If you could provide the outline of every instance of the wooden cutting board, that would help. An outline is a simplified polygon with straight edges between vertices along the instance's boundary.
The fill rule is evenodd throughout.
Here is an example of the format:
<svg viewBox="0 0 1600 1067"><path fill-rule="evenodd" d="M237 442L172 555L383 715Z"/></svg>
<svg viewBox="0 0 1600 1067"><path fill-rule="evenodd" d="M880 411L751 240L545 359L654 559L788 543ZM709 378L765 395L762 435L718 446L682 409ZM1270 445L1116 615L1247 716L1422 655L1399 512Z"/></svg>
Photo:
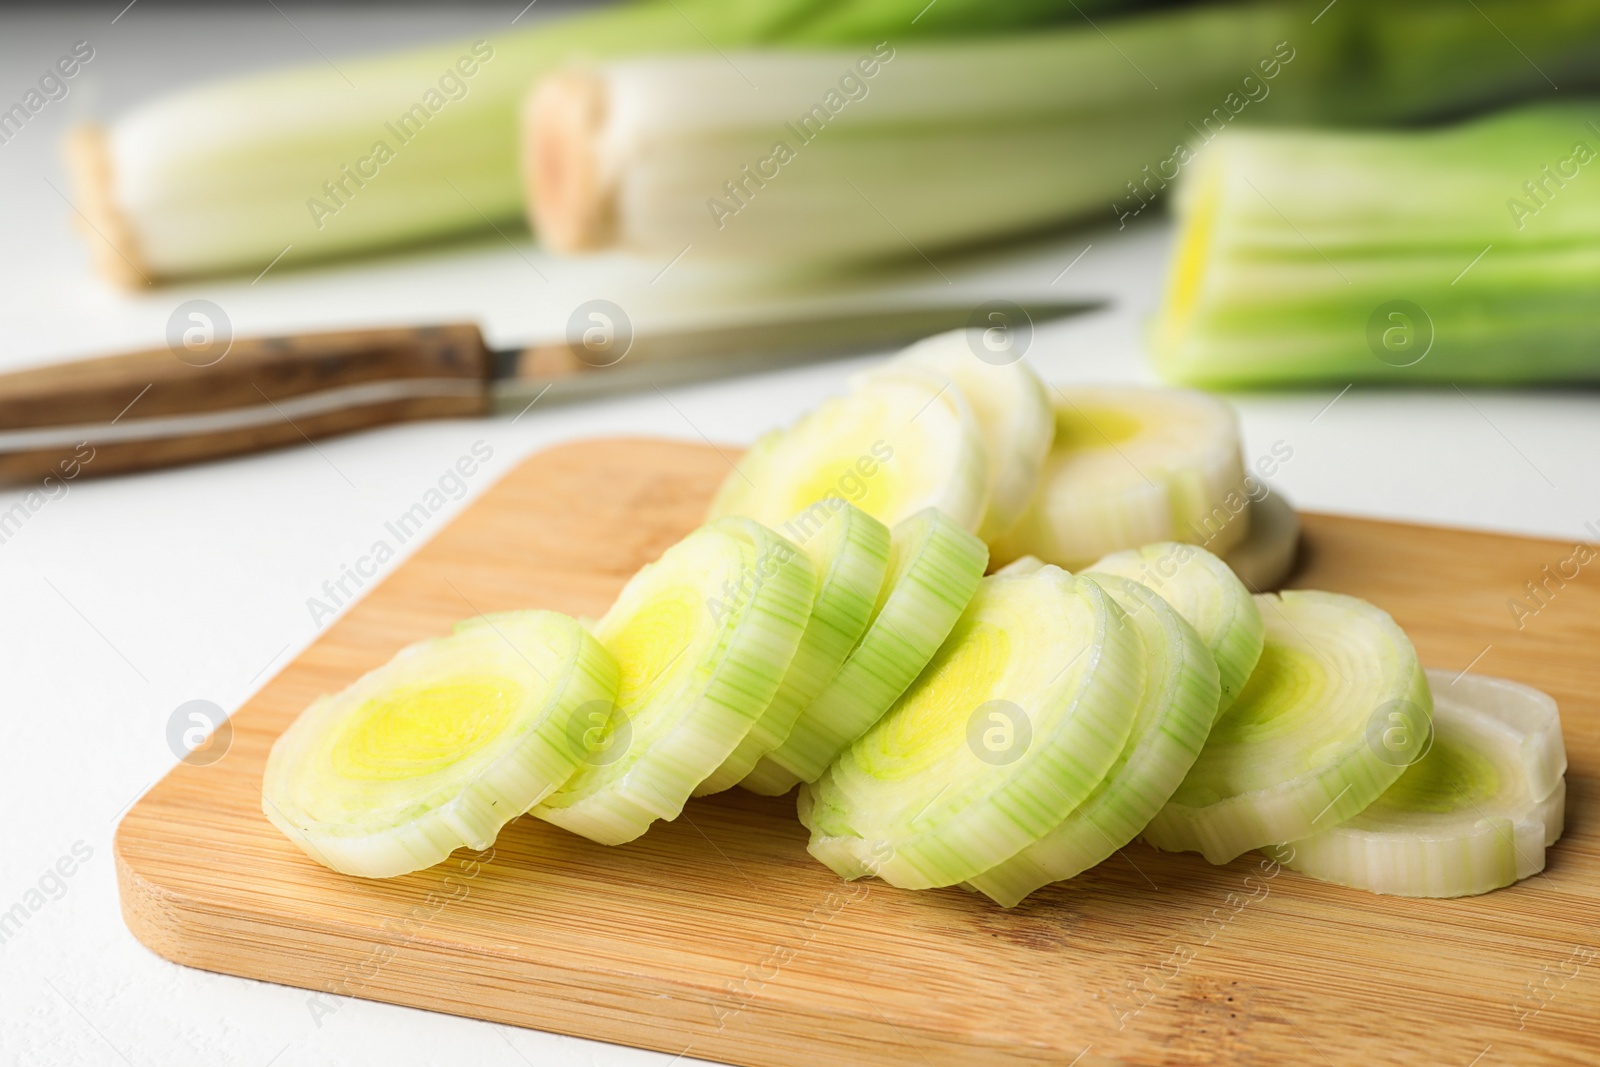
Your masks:
<svg viewBox="0 0 1600 1067"><path fill-rule="evenodd" d="M475 613L530 606L598 616L629 575L695 526L730 460L712 448L649 440L596 440L529 458L377 588L233 716L232 749L210 766L181 764L125 816L115 842L123 912L131 932L160 955L195 967L305 987L312 1015L327 1015L357 996L743 1065L884 1064L1276 1064L1593 1065L1600 1055L1600 833L1594 815L1600 757L1600 575L1591 562L1518 629L1506 602L1573 554L1568 544L1308 514L1302 567L1293 584L1361 595L1394 613L1430 666L1505 675L1546 689L1560 701L1570 762L1567 830L1543 876L1482 897L1450 901L1390 899L1258 868L1258 856L1220 867L1135 845L1079 879L1041 891L1010 912L958 889L913 893L874 883L845 884L807 856L792 802L732 792L692 802L682 817L621 848L605 848L527 817L514 822L486 854L459 853L433 870L381 883L339 876L307 860L261 816L260 777L271 742L314 696L343 686L405 645Z"/></svg>

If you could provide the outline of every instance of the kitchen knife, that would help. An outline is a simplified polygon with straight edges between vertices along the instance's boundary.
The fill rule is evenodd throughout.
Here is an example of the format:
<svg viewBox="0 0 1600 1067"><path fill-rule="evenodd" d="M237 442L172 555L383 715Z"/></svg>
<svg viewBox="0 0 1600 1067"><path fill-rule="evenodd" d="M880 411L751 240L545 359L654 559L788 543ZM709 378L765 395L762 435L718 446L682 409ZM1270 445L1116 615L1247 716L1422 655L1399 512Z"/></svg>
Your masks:
<svg viewBox="0 0 1600 1067"><path fill-rule="evenodd" d="M893 347L981 320L1007 332L1100 306L1083 302L925 306L845 312L634 336L617 306L598 300L582 308L571 338L507 351L489 350L475 324L353 330L241 339L216 338L202 328L191 343L0 374L0 481L19 482L54 475L109 474L237 455L402 421L525 412L534 406L704 380Z"/></svg>

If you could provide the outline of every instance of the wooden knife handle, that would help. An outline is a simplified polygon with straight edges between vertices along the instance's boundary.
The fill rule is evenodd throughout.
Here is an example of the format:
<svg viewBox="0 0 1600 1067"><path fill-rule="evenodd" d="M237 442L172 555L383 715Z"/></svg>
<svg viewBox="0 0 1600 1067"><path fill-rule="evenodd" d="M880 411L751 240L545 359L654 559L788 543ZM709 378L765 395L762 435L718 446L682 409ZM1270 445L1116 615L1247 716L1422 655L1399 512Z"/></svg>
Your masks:
<svg viewBox="0 0 1600 1067"><path fill-rule="evenodd" d="M123 354L0 375L0 480L13 482L144 469L262 450L399 421L482 415L488 410L488 384L493 362L476 325L358 330L217 341Z"/></svg>

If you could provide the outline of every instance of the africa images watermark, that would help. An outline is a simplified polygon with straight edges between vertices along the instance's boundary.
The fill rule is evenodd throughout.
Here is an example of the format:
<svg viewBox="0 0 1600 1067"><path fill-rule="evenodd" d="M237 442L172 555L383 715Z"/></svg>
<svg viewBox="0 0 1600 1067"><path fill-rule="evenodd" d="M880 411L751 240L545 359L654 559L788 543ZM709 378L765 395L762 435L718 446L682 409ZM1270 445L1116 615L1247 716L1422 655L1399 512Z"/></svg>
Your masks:
<svg viewBox="0 0 1600 1067"><path fill-rule="evenodd" d="M1266 855L1259 862L1256 872L1245 877L1241 886L1249 893L1228 892L1220 905L1212 908L1192 931L1194 944L1180 939L1160 964L1143 968L1138 981L1126 979L1121 990L1105 990L1095 998L1104 999L1115 1018L1119 1031L1168 990L1169 985L1177 980L1185 967L1227 930L1237 917L1251 905L1265 900L1271 893L1270 884L1295 857L1293 846L1279 845L1263 851Z"/></svg>
<svg viewBox="0 0 1600 1067"><path fill-rule="evenodd" d="M889 63L895 56L895 49L886 41L878 43L871 54L863 56L838 79L837 87L829 89L822 99L796 120L785 123L784 128L801 148L815 139L827 125L852 102L864 100L870 92L868 81L879 73L882 65ZM724 229L727 220L742 211L767 182L778 177L782 167L798 157L798 148L783 140L776 140L768 155L753 164L743 164L738 175L724 182L723 191L731 203L714 196L707 199L706 205L718 230Z"/></svg>
<svg viewBox="0 0 1600 1067"><path fill-rule="evenodd" d="M341 564L339 575L322 582L322 597L312 596L305 600L314 627L319 629L337 615L338 610L352 601L385 564L397 554L397 549L420 534L432 517L443 509L449 500L458 501L464 498L468 490L468 482L494 455L493 447L480 439L440 475L435 484L424 492L419 500L383 526L390 537L380 537L353 563Z"/></svg>
<svg viewBox="0 0 1600 1067"><path fill-rule="evenodd" d="M1553 970L1547 962L1539 968L1540 977L1537 984L1531 980L1524 983L1524 994L1513 1001L1512 1008L1519 1020L1518 1030L1525 1029L1529 1021L1539 1015L1569 983L1580 976L1585 966L1600 958L1600 951L1588 946L1574 945L1566 959Z"/></svg>
<svg viewBox="0 0 1600 1067"><path fill-rule="evenodd" d="M384 128L396 143L392 146L387 139L377 139L366 154L351 164L342 164L335 178L325 181L321 187L327 201L314 196L307 199L306 206L318 231L325 227L326 219L344 210L370 180L378 178L382 167L396 158L399 149L419 135L430 120L452 102L464 99L470 91L469 81L494 57L494 48L487 41L477 40L470 46L470 55L460 56L452 67L447 67L437 80L437 87L429 87L418 100L393 120L384 124Z"/></svg>
<svg viewBox="0 0 1600 1067"><path fill-rule="evenodd" d="M26 490L20 500L0 511L0 544L4 544L17 534L25 524L49 502L66 497L70 491L70 482L81 474L84 466L93 460L97 451L85 441L78 444L72 455L59 461L56 472L45 476L39 487Z"/></svg>
<svg viewBox="0 0 1600 1067"><path fill-rule="evenodd" d="M1600 157L1600 153L1586 141L1579 140L1574 143L1569 156L1553 165L1546 163L1541 169L1539 175L1523 183L1522 191L1527 201L1514 197L1508 198L1506 206L1519 231L1525 228L1527 219L1537 215L1554 200L1567 183L1580 175L1582 167ZM1600 125L1591 119L1584 127L1600 136Z"/></svg>
<svg viewBox="0 0 1600 1067"><path fill-rule="evenodd" d="M1259 76L1253 72L1244 76L1238 89L1229 92L1220 104L1196 124L1192 119L1189 124L1198 136L1197 142L1177 144L1165 160L1143 167L1139 181L1129 180L1126 185L1136 206L1113 203L1112 208L1119 221L1119 229L1125 228L1128 219L1138 216L1169 183L1177 179L1182 169L1196 158L1197 149L1213 140L1251 104L1264 101L1271 93L1270 84L1298 54L1286 39L1277 43L1271 55L1258 61Z"/></svg>
<svg viewBox="0 0 1600 1067"><path fill-rule="evenodd" d="M1528 621L1538 615L1553 602L1559 593L1571 582L1578 578L1583 567L1594 561L1599 554L1593 544L1580 543L1573 544L1572 551L1565 558L1543 566L1537 577L1524 583L1524 595L1507 598L1507 607L1519 631L1525 629ZM1594 522L1587 522L1585 528L1594 538L1594 544L1600 544L1600 530Z"/></svg>
<svg viewBox="0 0 1600 1067"><path fill-rule="evenodd" d="M1206 514L1190 521L1190 533L1201 547L1209 546L1230 523L1243 514L1252 503L1258 504L1271 495L1272 489L1263 479L1273 477L1294 455L1293 447L1281 439L1273 443L1268 454L1257 457L1252 465L1253 473L1246 473L1239 483L1231 487Z"/></svg>
<svg viewBox="0 0 1600 1067"><path fill-rule="evenodd" d="M69 890L68 880L94 855L93 847L80 839L42 873L17 901L0 914L0 947L17 936L32 917L50 904L63 898Z"/></svg>
<svg viewBox="0 0 1600 1067"><path fill-rule="evenodd" d="M772 946L756 965L743 967L740 980L725 981L723 994L708 1005L719 1031L725 1027L727 1020L739 1014L755 1000L767 984L777 978L783 968L841 913L850 905L866 899L873 889L869 881L893 855L893 848L882 841L873 845L873 854L864 864L864 874L861 879L848 882L846 891L830 890L824 899L812 908L802 920L794 938Z"/></svg>
<svg viewBox="0 0 1600 1067"><path fill-rule="evenodd" d="M339 979L326 982L323 990L308 996L305 1003L317 1028L321 1028L324 1018L336 1014L350 997L355 997L376 980L390 961L423 933L427 926L449 906L470 896L470 886L466 884L481 873L483 865L493 860L496 851L491 846L487 851L451 857L446 863L461 873L459 879L455 873L444 875L443 885L449 889L447 893L428 892L422 901L399 918L386 918L379 927L394 940L376 944L357 962L343 966Z"/></svg>
<svg viewBox="0 0 1600 1067"><path fill-rule="evenodd" d="M94 47L87 40L74 43L69 53L61 56L37 79L37 87L30 87L19 101L0 111L0 145L8 144L19 134L27 123L50 103L65 99L70 93L69 83L95 55Z"/></svg>

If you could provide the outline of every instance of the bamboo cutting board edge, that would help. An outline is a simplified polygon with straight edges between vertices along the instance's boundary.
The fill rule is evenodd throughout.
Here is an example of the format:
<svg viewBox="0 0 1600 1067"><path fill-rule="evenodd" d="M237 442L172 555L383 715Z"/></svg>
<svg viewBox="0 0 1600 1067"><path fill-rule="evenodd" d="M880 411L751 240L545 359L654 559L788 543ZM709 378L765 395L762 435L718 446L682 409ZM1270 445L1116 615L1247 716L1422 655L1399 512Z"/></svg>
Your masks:
<svg viewBox="0 0 1600 1067"><path fill-rule="evenodd" d="M1514 575L1570 545L1310 514L1303 576L1390 606L1432 665L1460 669L1487 643L1482 670L1544 683L1561 699L1573 761L1567 838L1553 850L1550 876L1466 903L1397 901L1321 885L1286 872L1238 933L1197 944L1212 966L1187 968L1156 998L1177 1000L1108 1029L1103 1001L1132 967L1097 976L1061 931L1083 936L1114 957L1132 943L1148 970L1191 903L1238 888L1239 870L1130 847L1125 857L1007 913L954 890L920 894L839 882L803 853L804 835L786 802L728 794L693 802L683 818L622 849L606 850L527 819L516 821L474 872L462 853L435 870L384 884L347 879L317 867L282 840L259 813L259 772L267 747L299 707L457 617L519 604L597 615L630 573L694 526L726 466L725 455L699 445L615 438L558 447L525 460L318 639L234 716L234 750L212 767L181 765L134 806L118 829L115 853L125 921L141 942L178 963L308 987L311 1012L336 1012L348 994L735 1063L786 1065L817 1062L1064 1063L1086 1046L1081 1064L1246 1062L1257 1039L1290 1062L1322 1062L1302 1038L1332 1044L1313 997L1292 1020L1306 976L1249 956L1293 928L1304 936L1337 922L1352 936L1399 919L1430 931L1449 966L1420 977L1439 981L1486 952L1502 954L1494 970L1532 979L1566 957L1560 935L1519 912L1549 886L1562 885L1555 912L1600 911L1600 849L1583 813L1593 796L1596 665L1592 662L1600 599L1584 585L1563 591L1533 644L1489 626L1463 626L1462 594L1434 590L1438 562L1515 555ZM1078 1026L1055 1022L1015 996L1012 983L1049 988L1062 969L1078 969L1101 984L1080 1006L1103 1014ZM1534 1025L1561 1026L1565 1045L1542 1047L1540 1063L1583 1063L1571 1009L1596 1002L1582 974L1534 1016ZM1446 1014L1468 1030L1513 988L1491 973L1496 999L1461 990ZM1348 972L1349 941L1299 946L1322 969ZM1331 986L1342 1010L1384 1011L1346 975ZM1003 975L1000 992L950 967L965 964ZM1420 1048L1439 1041L1431 1026L1398 1028ZM1355 1026L1367 1063L1393 1061ZM1380 943L1391 962L1415 951L1415 940ZM1448 915L1480 917L1481 927L1438 927ZM206 842L215 864L192 862Z"/></svg>

